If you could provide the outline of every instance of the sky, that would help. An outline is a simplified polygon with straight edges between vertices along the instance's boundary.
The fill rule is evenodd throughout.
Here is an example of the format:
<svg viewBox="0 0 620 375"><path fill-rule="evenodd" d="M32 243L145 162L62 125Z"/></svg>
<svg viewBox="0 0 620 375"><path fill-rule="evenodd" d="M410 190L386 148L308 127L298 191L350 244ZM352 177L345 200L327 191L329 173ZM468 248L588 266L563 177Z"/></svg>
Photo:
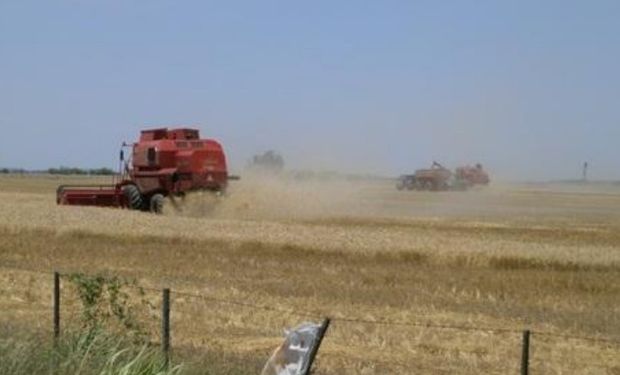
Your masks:
<svg viewBox="0 0 620 375"><path fill-rule="evenodd" d="M450 166L480 162L497 178L516 180L579 178L582 162L589 161L592 179L620 179L620 1L484 1L346 1L286 1L58 0L54 1L0 0L0 166L40 169L56 166L115 167L120 142L137 140L140 129L180 125L200 128L203 137L214 138L223 143L232 170L239 173L251 156L272 148L282 154L289 168L396 175L429 165L434 159Z"/></svg>

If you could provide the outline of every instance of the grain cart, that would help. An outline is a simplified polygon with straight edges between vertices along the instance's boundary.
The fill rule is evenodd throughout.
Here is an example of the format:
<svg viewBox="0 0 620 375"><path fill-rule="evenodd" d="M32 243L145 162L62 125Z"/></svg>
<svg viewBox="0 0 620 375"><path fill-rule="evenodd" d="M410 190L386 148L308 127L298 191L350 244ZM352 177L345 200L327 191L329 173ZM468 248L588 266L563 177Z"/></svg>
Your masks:
<svg viewBox="0 0 620 375"><path fill-rule="evenodd" d="M110 185L62 185L57 188L56 200L58 204L69 205L100 206L117 207L162 213L165 197L170 197L173 204L176 197L182 197L188 192L198 190L208 190L219 194L225 192L230 178L228 174L225 154L220 143L211 139L201 139L197 129L183 128L171 129L160 128L142 131L138 142L129 145L124 143L120 153L119 172ZM124 152L125 148L131 148L131 157L125 161Z"/></svg>
<svg viewBox="0 0 620 375"><path fill-rule="evenodd" d="M458 167L455 171L455 178L463 183L467 188L477 185L487 185L491 182L487 172L485 171L480 163L479 163L474 166L466 166Z"/></svg>
<svg viewBox="0 0 620 375"><path fill-rule="evenodd" d="M483 169L481 164L476 164L476 167L467 166L459 167L453 172L443 166L439 163L433 162L431 168L416 170L414 174L406 175L402 175L398 178L396 186L397 190L420 190L435 191L458 190L465 190L476 185L488 185L490 181L488 175Z"/></svg>

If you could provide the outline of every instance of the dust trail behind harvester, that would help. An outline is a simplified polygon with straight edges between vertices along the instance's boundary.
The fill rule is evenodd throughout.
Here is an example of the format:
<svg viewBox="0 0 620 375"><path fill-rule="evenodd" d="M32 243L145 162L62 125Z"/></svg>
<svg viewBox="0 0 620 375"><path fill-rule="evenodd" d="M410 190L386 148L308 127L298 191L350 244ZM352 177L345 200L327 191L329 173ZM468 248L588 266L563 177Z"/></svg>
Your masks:
<svg viewBox="0 0 620 375"><path fill-rule="evenodd" d="M208 216L213 218L232 219L267 220L291 220L314 219L329 216L335 216L352 215L360 211L360 202L358 198L362 191L368 187L368 183L361 184L343 179L323 179L319 178L305 179L294 178L288 175L278 176L267 176L247 175L240 181L232 183L226 196L222 197L216 197L208 193L195 193L188 195L184 202L182 215L195 216Z"/></svg>
<svg viewBox="0 0 620 375"><path fill-rule="evenodd" d="M183 205L183 211L177 214L185 216L214 218L218 219L310 221L345 217L361 219L378 218L402 219L426 217L451 217L494 210L494 204L489 201L489 189L475 191L451 193L443 192L403 192L395 190L394 181L385 179L348 179L340 175L301 177L292 174L270 175L251 175L244 175L243 180L231 184L227 195L219 198L207 193L193 193L187 196Z"/></svg>

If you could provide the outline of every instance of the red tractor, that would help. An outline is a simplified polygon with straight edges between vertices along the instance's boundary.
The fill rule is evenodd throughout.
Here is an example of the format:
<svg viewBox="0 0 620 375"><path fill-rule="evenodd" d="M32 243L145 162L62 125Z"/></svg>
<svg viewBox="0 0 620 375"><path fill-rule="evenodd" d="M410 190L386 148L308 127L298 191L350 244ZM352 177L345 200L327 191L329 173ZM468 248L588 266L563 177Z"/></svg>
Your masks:
<svg viewBox="0 0 620 375"><path fill-rule="evenodd" d="M187 192L197 190L209 190L219 194L225 192L229 179L225 155L222 147L217 141L210 139L200 139L199 130L186 128L171 129L161 128L142 131L138 142L129 145L123 144L120 154L120 171L110 185L60 185L57 190L57 204L119 207L161 213L165 197L170 197L174 203L174 197L183 197ZM124 147L131 147L132 151L130 161L124 161Z"/></svg>
<svg viewBox="0 0 620 375"><path fill-rule="evenodd" d="M416 170L414 174L408 175L403 175L398 178L396 186L398 190L424 190L435 191L458 190L465 190L477 185L488 185L490 181L488 174L483 168L481 164L477 164L474 167L468 166L459 167L453 172L443 166L439 163L433 162L431 168Z"/></svg>

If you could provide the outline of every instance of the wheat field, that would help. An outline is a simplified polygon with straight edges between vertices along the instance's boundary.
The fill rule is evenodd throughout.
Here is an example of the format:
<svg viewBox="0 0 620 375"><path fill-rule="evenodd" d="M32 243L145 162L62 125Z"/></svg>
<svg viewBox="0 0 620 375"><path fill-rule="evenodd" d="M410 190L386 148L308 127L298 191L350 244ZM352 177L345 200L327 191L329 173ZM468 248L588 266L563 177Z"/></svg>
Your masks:
<svg viewBox="0 0 620 375"><path fill-rule="evenodd" d="M174 352L188 360L205 353L216 353L222 358L234 358L254 374L279 342L284 328L326 316L334 319L317 360L318 374L496 374L519 373L521 329L532 329L531 372L549 374L620 374L620 342L620 336L620 184L575 184L499 185L467 192L397 192L390 181L365 181L270 179L247 178L234 184L224 199L195 192L186 199L182 213L169 210L159 216L119 209L56 206L54 194L57 184L107 182L100 179L39 176L0 176L0 305L3 312L0 323L50 331L51 275L37 271L101 273L133 278L148 289L147 297L157 306L159 299L158 288L172 288L172 332ZM68 287L63 295L63 321L71 322L75 301ZM157 311L145 311L142 318L157 341ZM399 325L368 324L368 320L404 323ZM448 329L455 326L485 328L480 330Z"/></svg>

